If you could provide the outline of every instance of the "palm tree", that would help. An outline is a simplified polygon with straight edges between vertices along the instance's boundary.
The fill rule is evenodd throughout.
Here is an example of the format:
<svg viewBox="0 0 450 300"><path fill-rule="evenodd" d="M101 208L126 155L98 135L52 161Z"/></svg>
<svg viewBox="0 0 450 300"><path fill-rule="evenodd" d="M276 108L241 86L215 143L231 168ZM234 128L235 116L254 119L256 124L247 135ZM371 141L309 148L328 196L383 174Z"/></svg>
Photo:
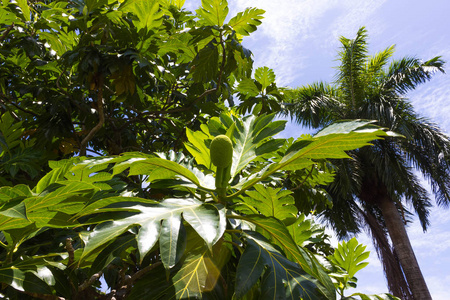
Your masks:
<svg viewBox="0 0 450 300"><path fill-rule="evenodd" d="M372 56L368 56L366 28L361 28L354 39L341 38L340 63L334 84L319 83L295 89L288 93L287 113L298 123L313 128L321 128L335 121L345 119L362 119L377 120L378 124L404 136L403 138L390 138L375 142L373 147L366 147L350 153L352 160L336 161L336 180L327 189L333 200L334 208L323 211L321 215L333 228L339 237L344 238L358 233L363 229L367 229L372 235L375 247L382 262L391 293L404 299L432 299L411 246L405 227L412 214L407 208L412 206L420 221L425 232L429 223L428 216L432 201L426 190L421 184L416 171L420 171L430 183L438 205L450 204L450 139L435 124L417 114L406 96L407 92L414 90L416 86L429 80L435 72L443 72L444 63L439 56L425 62L412 57L407 57L389 62L394 50L394 45Z"/></svg>

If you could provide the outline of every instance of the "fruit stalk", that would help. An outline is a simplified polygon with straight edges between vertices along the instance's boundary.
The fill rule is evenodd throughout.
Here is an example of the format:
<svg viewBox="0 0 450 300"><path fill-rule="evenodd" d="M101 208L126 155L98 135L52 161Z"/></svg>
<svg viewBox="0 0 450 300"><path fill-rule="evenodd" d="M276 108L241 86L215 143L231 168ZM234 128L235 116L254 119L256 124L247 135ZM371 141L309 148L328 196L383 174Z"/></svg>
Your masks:
<svg viewBox="0 0 450 300"><path fill-rule="evenodd" d="M230 139L225 135L219 135L213 139L210 146L210 150L211 162L217 167L216 172L215 183L216 187L216 191L220 202L226 197L226 192L231 175L231 171L233 148L232 143Z"/></svg>

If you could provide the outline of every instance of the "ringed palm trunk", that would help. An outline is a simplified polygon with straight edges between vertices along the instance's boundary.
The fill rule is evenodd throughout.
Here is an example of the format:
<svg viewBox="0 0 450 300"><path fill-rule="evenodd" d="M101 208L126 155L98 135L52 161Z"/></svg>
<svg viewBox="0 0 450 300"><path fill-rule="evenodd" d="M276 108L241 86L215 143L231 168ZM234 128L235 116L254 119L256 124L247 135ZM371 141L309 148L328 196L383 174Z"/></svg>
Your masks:
<svg viewBox="0 0 450 300"><path fill-rule="evenodd" d="M419 266L411 245L402 219L394 203L387 194L378 200L378 205L382 213L393 245L415 300L432 300L431 296Z"/></svg>

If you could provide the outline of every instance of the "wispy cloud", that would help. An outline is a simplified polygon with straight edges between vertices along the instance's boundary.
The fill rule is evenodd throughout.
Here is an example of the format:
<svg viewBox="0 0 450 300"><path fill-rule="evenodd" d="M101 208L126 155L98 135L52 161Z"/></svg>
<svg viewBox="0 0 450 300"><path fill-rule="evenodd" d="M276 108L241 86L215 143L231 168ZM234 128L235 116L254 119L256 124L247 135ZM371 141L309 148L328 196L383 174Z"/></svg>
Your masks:
<svg viewBox="0 0 450 300"><path fill-rule="evenodd" d="M278 84L289 85L293 83L305 74L305 67L309 65L310 56L316 51L311 48L325 48L321 51L334 53L338 44L338 37L342 35L354 35L359 27L369 21L371 16L386 0L369 1L347 0L343 1L331 0L325 1L307 0L303 1L291 0L276 1L266 0L255 1L247 0L230 0L230 5L233 9L233 13L244 10L246 7L253 6L266 10L265 17L263 23L255 33L245 41L255 54L256 62L258 66L266 65L276 70Z"/></svg>

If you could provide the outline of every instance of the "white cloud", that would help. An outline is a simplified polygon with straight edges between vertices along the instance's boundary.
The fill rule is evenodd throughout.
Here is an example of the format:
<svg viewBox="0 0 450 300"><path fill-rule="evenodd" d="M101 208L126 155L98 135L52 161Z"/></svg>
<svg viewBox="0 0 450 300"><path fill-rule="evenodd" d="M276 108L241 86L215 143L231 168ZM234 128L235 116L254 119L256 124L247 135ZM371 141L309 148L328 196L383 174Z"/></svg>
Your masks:
<svg viewBox="0 0 450 300"><path fill-rule="evenodd" d="M379 33L381 28L378 28L383 25L374 18L371 18L376 11L387 1L385 0L369 1L347 0L340 2L340 8L343 12L329 27L330 32L332 32L332 36L330 36L331 41L331 45L337 45L338 38L341 36L349 37L349 38L353 37L361 26L371 26L371 34L376 34L375 30Z"/></svg>
<svg viewBox="0 0 450 300"><path fill-rule="evenodd" d="M450 78L448 75L438 74L430 82L419 87L418 87L416 91L412 92L408 95L416 110L420 115L428 118L437 123L444 132L450 134L450 111ZM446 56L450 58L450 53Z"/></svg>
<svg viewBox="0 0 450 300"><path fill-rule="evenodd" d="M230 7L233 11L231 15L248 7L256 7L266 10L265 17L257 32L253 33L245 42L249 44L251 49L255 54L256 62L258 66L266 65L276 70L278 85L288 85L293 83L305 73L305 68L310 62L309 54L315 48L325 48L321 50L330 53L335 53L338 43L338 37L342 35L353 36L359 27L369 22L371 16L386 0L369 1L347 0L343 1L333 0L324 1L308 0L301 1L293 0L274 1L268 0L261 0L257 2L249 0L230 1Z"/></svg>

